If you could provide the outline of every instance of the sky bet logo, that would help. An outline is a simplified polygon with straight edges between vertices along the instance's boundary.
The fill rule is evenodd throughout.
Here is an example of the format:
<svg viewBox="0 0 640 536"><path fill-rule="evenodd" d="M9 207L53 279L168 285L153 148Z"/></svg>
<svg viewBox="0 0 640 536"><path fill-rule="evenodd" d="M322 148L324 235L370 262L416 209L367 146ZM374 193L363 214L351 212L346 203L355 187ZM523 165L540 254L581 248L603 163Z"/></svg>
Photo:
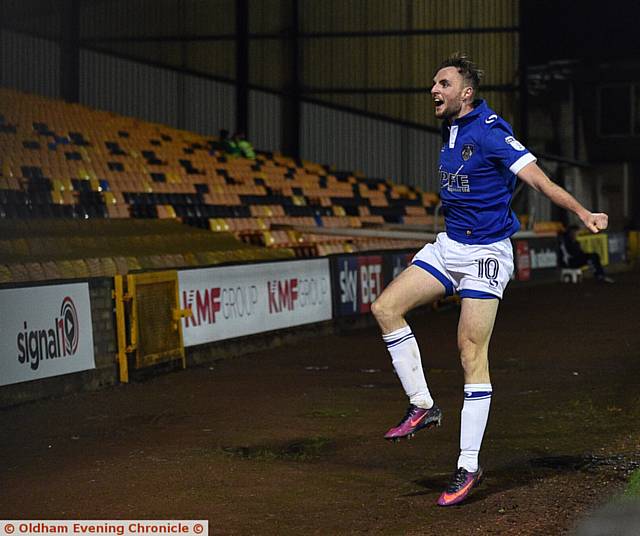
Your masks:
<svg viewBox="0 0 640 536"><path fill-rule="evenodd" d="M30 364L31 370L37 370L42 360L60 358L74 355L77 351L79 339L79 328L78 317L75 305L70 297L65 297L61 305L60 316L54 319L53 326L48 329L37 329L29 330L27 322L23 323L24 332L18 333L17 338L18 361L22 364Z"/></svg>
<svg viewBox="0 0 640 536"><path fill-rule="evenodd" d="M340 310L341 314L350 315L358 312L363 313L370 311L370 306L381 293L383 284L382 279L382 257L377 256L343 258L339 259Z"/></svg>

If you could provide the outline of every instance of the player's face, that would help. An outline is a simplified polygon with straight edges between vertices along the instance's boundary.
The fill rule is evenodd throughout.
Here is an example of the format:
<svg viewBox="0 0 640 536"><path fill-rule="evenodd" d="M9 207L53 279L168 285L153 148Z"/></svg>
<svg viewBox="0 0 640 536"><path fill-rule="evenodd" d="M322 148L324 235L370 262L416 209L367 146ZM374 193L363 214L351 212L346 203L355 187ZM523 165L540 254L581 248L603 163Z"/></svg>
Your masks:
<svg viewBox="0 0 640 536"><path fill-rule="evenodd" d="M469 88L464 86L464 79L455 67L445 67L437 72L433 80L434 83L431 89L431 93L435 107L435 116L439 119L454 119L464 114L465 98L467 96Z"/></svg>

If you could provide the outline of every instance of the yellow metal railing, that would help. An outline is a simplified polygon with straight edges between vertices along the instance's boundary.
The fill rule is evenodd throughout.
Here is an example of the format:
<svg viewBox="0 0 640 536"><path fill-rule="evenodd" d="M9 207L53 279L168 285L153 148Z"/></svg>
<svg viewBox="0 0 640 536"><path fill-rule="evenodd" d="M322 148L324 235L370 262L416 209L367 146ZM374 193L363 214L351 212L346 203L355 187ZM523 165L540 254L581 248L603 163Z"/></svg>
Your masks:
<svg viewBox="0 0 640 536"><path fill-rule="evenodd" d="M640 231L630 231L628 234L628 257L630 261L634 262L640 259Z"/></svg>
<svg viewBox="0 0 640 536"><path fill-rule="evenodd" d="M184 369L186 365L181 318L190 314L189 310L179 309L178 279L176 270L150 273L132 274L125 277L119 275L115 276L114 293L117 331L119 374L121 382L128 382L130 365L136 370L167 361L180 360Z"/></svg>
<svg viewBox="0 0 640 536"><path fill-rule="evenodd" d="M581 235L576 238L584 251L588 253L598 253L602 265L606 267L609 263L608 238L607 234L600 233L598 234Z"/></svg>

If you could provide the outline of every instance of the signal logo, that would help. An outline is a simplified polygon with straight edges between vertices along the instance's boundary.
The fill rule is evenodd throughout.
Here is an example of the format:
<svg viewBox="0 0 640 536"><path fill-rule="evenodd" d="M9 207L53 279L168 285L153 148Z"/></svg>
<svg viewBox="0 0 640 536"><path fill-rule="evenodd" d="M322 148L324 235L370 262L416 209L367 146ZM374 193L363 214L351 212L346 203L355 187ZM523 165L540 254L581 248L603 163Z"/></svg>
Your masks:
<svg viewBox="0 0 640 536"><path fill-rule="evenodd" d="M38 370L41 361L48 359L53 359L73 356L77 351L79 343L80 331L77 309L71 297L67 296L63 299L60 310L60 316L53 319L53 327L38 329L30 329L26 320L22 323L24 331L18 333L16 338L17 350L17 358L20 364L29 364L32 370Z"/></svg>
<svg viewBox="0 0 640 536"><path fill-rule="evenodd" d="M79 336L79 327L77 311L75 305L70 297L65 297L62 303L60 315L60 318L62 326L64 350L69 355L75 354L78 348Z"/></svg>

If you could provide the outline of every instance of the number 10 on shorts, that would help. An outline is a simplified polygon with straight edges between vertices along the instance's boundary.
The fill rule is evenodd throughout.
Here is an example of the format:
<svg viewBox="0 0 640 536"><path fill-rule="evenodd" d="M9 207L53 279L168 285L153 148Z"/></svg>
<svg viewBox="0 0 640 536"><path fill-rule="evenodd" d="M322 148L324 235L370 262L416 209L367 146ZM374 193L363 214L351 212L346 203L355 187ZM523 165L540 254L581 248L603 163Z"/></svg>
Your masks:
<svg viewBox="0 0 640 536"><path fill-rule="evenodd" d="M497 287L498 283L497 278L499 270L499 263L497 259L489 257L491 258L478 259L476 261L478 269L477 277L482 279L483 278L487 279L492 287Z"/></svg>

